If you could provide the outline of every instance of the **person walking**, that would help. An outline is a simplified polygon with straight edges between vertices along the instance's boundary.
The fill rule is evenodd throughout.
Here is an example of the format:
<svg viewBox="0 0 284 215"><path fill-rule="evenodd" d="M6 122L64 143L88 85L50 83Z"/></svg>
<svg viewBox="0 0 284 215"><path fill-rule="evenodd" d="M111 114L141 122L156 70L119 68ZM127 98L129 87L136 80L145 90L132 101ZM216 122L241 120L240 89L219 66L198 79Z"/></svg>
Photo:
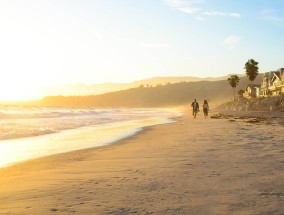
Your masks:
<svg viewBox="0 0 284 215"><path fill-rule="evenodd" d="M197 114L197 113L199 110L199 105L197 101L196 100L195 98L191 105L193 109L193 115L195 119Z"/></svg>
<svg viewBox="0 0 284 215"><path fill-rule="evenodd" d="M209 105L207 101L208 100L204 100L203 107L204 117L207 118L209 109Z"/></svg>

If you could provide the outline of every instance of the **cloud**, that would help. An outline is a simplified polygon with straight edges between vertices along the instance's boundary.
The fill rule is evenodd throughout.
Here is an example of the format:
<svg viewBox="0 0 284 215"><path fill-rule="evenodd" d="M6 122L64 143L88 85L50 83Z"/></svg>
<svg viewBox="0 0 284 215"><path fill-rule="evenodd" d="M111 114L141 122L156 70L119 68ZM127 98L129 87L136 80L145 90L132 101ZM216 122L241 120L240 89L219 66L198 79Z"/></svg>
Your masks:
<svg viewBox="0 0 284 215"><path fill-rule="evenodd" d="M164 1L168 6L172 7L177 8L181 7L185 5L186 0L164 0Z"/></svg>
<svg viewBox="0 0 284 215"><path fill-rule="evenodd" d="M228 12L212 11L208 11L202 8L206 4L206 2L205 0L164 0L164 3L169 6L175 9L188 14L194 14L196 19L201 21L205 20L204 16L222 16L233 17L237 18L241 17L241 14L233 12Z"/></svg>
<svg viewBox="0 0 284 215"><path fill-rule="evenodd" d="M263 19L271 23L271 24L275 24L277 25L281 23L282 23L283 20L279 17L276 15L276 11L271 9L267 10L265 10L261 11L261 15L262 19Z"/></svg>
<svg viewBox="0 0 284 215"><path fill-rule="evenodd" d="M212 11L210 12L206 11L202 13L205 15L210 16L228 16L240 18L238 17L242 16L238 13L230 13L224 12Z"/></svg>
<svg viewBox="0 0 284 215"><path fill-rule="evenodd" d="M204 17L200 16L195 16L195 19L199 21L203 21L206 20Z"/></svg>
<svg viewBox="0 0 284 215"><path fill-rule="evenodd" d="M186 13L190 14L194 14L201 10L200 8L186 7L181 7L183 8L178 8L178 10L179 10Z"/></svg>
<svg viewBox="0 0 284 215"><path fill-rule="evenodd" d="M238 43L239 45L239 43L243 38L239 36L232 35L224 39L224 41L222 43L223 45L231 49L232 48L234 48Z"/></svg>
<svg viewBox="0 0 284 215"><path fill-rule="evenodd" d="M173 44L165 43L140 43L139 45L143 47L150 48L168 48L173 46Z"/></svg>
<svg viewBox="0 0 284 215"><path fill-rule="evenodd" d="M173 8L185 13L190 14L194 14L202 10L200 8L193 5L198 5L204 2L203 0L164 0L165 4Z"/></svg>
<svg viewBox="0 0 284 215"><path fill-rule="evenodd" d="M165 4L166 4L171 7L178 8L186 6L187 4L191 5L196 4L203 4L207 1L203 0L164 0Z"/></svg>

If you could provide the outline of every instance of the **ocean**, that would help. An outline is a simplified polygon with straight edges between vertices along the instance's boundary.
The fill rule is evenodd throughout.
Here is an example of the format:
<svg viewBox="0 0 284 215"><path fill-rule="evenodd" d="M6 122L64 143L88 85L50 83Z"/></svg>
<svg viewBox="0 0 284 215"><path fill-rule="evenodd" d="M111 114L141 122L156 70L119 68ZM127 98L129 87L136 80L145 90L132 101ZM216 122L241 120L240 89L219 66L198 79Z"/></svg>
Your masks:
<svg viewBox="0 0 284 215"><path fill-rule="evenodd" d="M8 166L18 162L54 154L69 152L71 151L103 146L137 133L147 126L173 122L172 118L181 114L171 109L153 109L131 108L88 108L66 107L32 107L10 106L2 106L0 109L0 167Z"/></svg>

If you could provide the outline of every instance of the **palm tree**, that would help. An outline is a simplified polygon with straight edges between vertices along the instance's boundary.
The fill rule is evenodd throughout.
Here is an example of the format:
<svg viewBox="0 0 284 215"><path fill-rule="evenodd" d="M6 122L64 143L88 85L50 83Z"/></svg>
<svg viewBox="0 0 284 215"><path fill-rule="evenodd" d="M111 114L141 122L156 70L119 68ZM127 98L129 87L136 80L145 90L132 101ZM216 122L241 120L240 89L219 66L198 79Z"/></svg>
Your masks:
<svg viewBox="0 0 284 215"><path fill-rule="evenodd" d="M251 80L251 85L253 81L254 81L258 74L258 62L254 61L256 60L250 59L246 62L245 66L246 74L249 78L250 82Z"/></svg>
<svg viewBox="0 0 284 215"><path fill-rule="evenodd" d="M232 77L228 78L229 83L233 89L234 95L234 101L235 99L235 89L238 84L240 80L240 78L236 75L232 75L230 76Z"/></svg>

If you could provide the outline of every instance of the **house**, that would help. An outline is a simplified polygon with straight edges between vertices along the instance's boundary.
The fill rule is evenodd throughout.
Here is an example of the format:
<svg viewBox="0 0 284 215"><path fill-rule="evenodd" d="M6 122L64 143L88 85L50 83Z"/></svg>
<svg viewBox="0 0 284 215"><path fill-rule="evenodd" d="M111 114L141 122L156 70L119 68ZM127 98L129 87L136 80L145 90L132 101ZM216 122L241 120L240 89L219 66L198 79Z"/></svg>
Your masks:
<svg viewBox="0 0 284 215"><path fill-rule="evenodd" d="M263 79L260 89L261 91L261 95L265 97L268 96L276 96L282 94L280 93L284 93L284 68L282 68L277 71L273 71L265 73L264 72Z"/></svg>
<svg viewBox="0 0 284 215"><path fill-rule="evenodd" d="M276 87L279 91L280 94L283 94L284 92L284 68L280 68L282 69L279 69L279 74L280 72L278 82L275 83Z"/></svg>
<svg viewBox="0 0 284 215"><path fill-rule="evenodd" d="M272 77L271 80L271 84L268 89L269 89L269 92L270 90L272 96L275 96L280 95L281 89L281 85L279 83L281 82L280 77L280 73L278 72L274 72Z"/></svg>
<svg viewBox="0 0 284 215"><path fill-rule="evenodd" d="M270 95L269 87L271 86L271 75L272 77L274 72L267 72L265 73L264 73L262 78L263 80L260 88L262 93L261 92L262 96L266 97Z"/></svg>
<svg viewBox="0 0 284 215"><path fill-rule="evenodd" d="M260 89L261 85L259 84L248 84L243 95L246 98L254 98L258 97L260 93Z"/></svg>

